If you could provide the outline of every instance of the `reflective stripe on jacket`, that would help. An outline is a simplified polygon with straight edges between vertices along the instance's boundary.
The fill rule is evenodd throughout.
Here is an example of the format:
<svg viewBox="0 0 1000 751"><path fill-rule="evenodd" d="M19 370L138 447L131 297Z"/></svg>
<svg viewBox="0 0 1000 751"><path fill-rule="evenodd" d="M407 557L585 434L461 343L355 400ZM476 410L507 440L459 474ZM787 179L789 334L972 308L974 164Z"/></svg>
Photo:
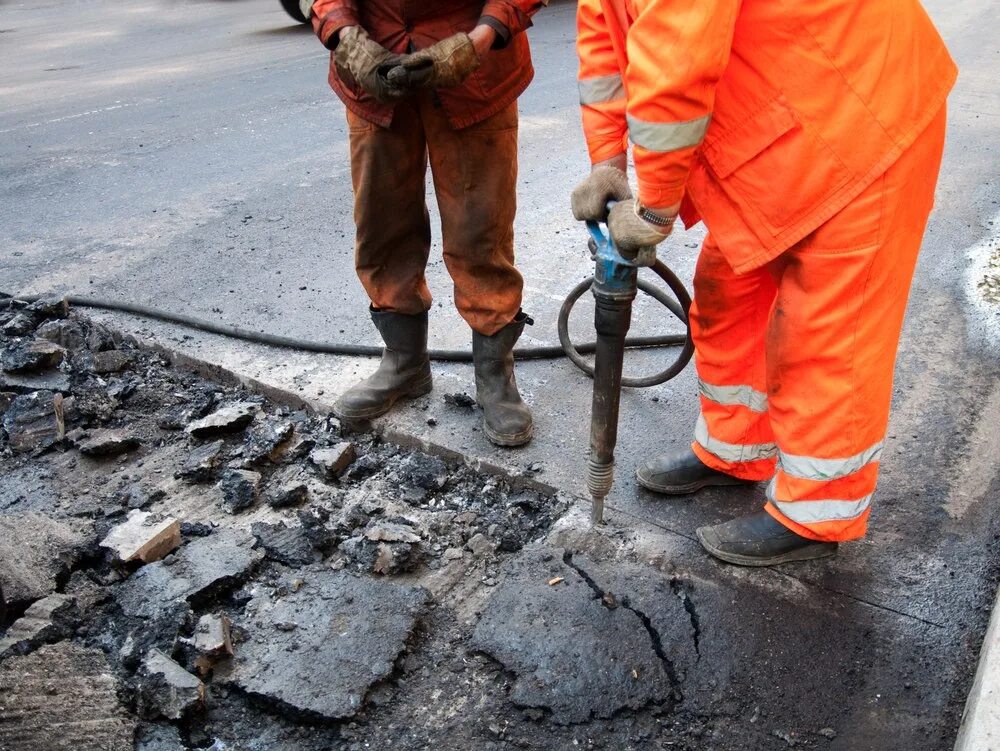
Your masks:
<svg viewBox="0 0 1000 751"><path fill-rule="evenodd" d="M592 162L622 153L631 139L641 202L658 207L673 205L687 195L681 213L688 227L702 217L737 272L758 267L810 233L844 207L898 158L940 110L958 72L935 28L916 0L582 0L578 4L579 85L584 128Z"/></svg>
<svg viewBox="0 0 1000 751"><path fill-rule="evenodd" d="M425 48L455 33L471 31L480 20L506 30L506 37L498 33L498 40L479 68L461 86L438 90L437 94L450 124L455 128L466 127L500 112L522 93L534 76L527 38L521 33L531 25L531 17L544 3L540 0L451 0L445 2L427 2L421 0L317 0L313 6L312 26L322 42L332 50L338 31L346 26L360 25L374 40L396 54ZM361 117L385 128L392 122L392 106L379 103L362 90L341 80L330 56L329 84L348 108Z"/></svg>

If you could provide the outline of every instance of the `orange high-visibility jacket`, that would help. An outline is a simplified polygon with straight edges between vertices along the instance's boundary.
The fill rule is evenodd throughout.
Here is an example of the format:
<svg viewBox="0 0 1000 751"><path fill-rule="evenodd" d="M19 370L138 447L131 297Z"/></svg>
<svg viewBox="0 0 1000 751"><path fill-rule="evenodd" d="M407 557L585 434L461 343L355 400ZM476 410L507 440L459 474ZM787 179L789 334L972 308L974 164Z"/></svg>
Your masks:
<svg viewBox="0 0 1000 751"><path fill-rule="evenodd" d="M769 261L838 212L892 164L940 110L958 72L931 20L915 0L578 0L579 83L584 129L593 163L622 153L631 139L641 202L654 207L672 206L686 196L681 215L688 227L702 217L736 272L746 271Z"/></svg>

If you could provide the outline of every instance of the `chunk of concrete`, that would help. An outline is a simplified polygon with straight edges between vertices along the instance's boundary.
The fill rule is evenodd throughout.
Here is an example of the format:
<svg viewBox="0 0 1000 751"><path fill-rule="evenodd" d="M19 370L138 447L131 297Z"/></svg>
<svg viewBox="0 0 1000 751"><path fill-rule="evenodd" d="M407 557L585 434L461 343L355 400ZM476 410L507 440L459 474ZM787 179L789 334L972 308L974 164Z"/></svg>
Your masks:
<svg viewBox="0 0 1000 751"><path fill-rule="evenodd" d="M110 549L119 561L124 562L140 561L144 563L150 563L161 559L181 545L180 523L175 519L170 517L157 521L151 513L133 509L129 514L125 522L114 527L102 542L100 546Z"/></svg>
<svg viewBox="0 0 1000 751"><path fill-rule="evenodd" d="M221 462L224 446L222 439L199 447L194 450L185 461L180 470L175 473L176 477L194 482L206 481L210 479Z"/></svg>
<svg viewBox="0 0 1000 751"><path fill-rule="evenodd" d="M200 419L191 422L186 429L189 434L197 438L206 438L239 431L244 429L254 420L258 407L255 403L241 402L236 404L224 407Z"/></svg>
<svg viewBox="0 0 1000 751"><path fill-rule="evenodd" d="M325 479L330 480L336 479L356 459L356 451L353 443L347 442L341 442L330 448L318 448L313 450L310 455L311 462L318 468Z"/></svg>
<svg viewBox="0 0 1000 751"><path fill-rule="evenodd" d="M411 527L401 524L385 522L381 522L368 527L363 533L366 538L373 541L386 542L419 543L422 538Z"/></svg>
<svg viewBox="0 0 1000 751"><path fill-rule="evenodd" d="M217 667L215 680L236 686L248 693L314 718L339 719L357 714L370 687L389 676L429 599L428 593L422 588L394 585L384 581L354 577L344 572L322 571L311 573L299 590L281 597L271 592L259 592L247 606L245 619L239 625L248 633L248 640L240 644L233 659Z"/></svg>
<svg viewBox="0 0 1000 751"><path fill-rule="evenodd" d="M123 611L129 616L148 617L154 614L167 603L179 601L196 602L218 591L234 586L243 581L264 556L263 551L253 549L254 539L246 533L229 529L219 529L213 535L192 540L175 553L169 562L158 561L142 567L118 587L115 596Z"/></svg>
<svg viewBox="0 0 1000 751"><path fill-rule="evenodd" d="M120 430L95 430L87 433L85 437L76 444L81 454L95 458L106 458L120 455L138 448L141 444L141 440L136 436Z"/></svg>
<svg viewBox="0 0 1000 751"><path fill-rule="evenodd" d="M58 580L80 559L87 548L94 541L92 523L74 520L73 525L31 512L26 513L0 515L0 580L8 603L17 605L29 603L42 598L55 591Z"/></svg>
<svg viewBox="0 0 1000 751"><path fill-rule="evenodd" d="M77 623L78 617L75 598L65 594L52 594L34 603L25 611L24 615L11 625L4 638L0 639L0 660L11 655L27 653L43 644L57 641L69 635Z"/></svg>
<svg viewBox="0 0 1000 751"><path fill-rule="evenodd" d="M254 471L235 469L227 469L222 474L218 484L223 496L223 508L230 513L237 513L252 506L258 499L261 480L261 475Z"/></svg>
<svg viewBox="0 0 1000 751"><path fill-rule="evenodd" d="M44 339L34 339L17 342L6 347L0 354L0 368L9 373L28 373L47 369L55 367L61 363L65 356L65 350L59 345Z"/></svg>
<svg viewBox="0 0 1000 751"><path fill-rule="evenodd" d="M659 646L638 613L626 607L608 608L585 578L563 560L561 550L532 550L512 561L482 613L471 640L471 648L490 655L516 676L510 698L518 706L550 710L552 721L561 724L585 722L594 718L609 718L626 709L637 710L649 704L667 702L673 695L671 667L657 651Z"/></svg>
<svg viewBox="0 0 1000 751"><path fill-rule="evenodd" d="M194 644L196 651L201 655L216 657L224 655L233 655L233 650L231 636L231 622L224 613L204 614L199 620L195 631Z"/></svg>
<svg viewBox="0 0 1000 751"><path fill-rule="evenodd" d="M83 648L68 641L44 646L29 655L11 657L0 664L0 694L3 710L0 726L0 748L21 751L52 751L59 749L78 751L132 751L137 723L119 702L114 678L101 651Z"/></svg>
<svg viewBox="0 0 1000 751"><path fill-rule="evenodd" d="M143 661L140 673L139 693L140 697L140 713L147 718L164 717L171 720L179 720L187 713L203 705L205 698L205 687L201 680L190 673L160 650L154 649L149 652Z"/></svg>

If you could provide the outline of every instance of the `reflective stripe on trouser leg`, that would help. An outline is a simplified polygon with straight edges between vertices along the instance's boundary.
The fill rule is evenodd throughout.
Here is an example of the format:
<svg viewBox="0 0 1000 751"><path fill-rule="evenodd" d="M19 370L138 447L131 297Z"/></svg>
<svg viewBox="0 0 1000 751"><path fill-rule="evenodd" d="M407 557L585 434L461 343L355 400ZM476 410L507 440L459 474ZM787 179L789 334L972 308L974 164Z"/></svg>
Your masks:
<svg viewBox="0 0 1000 751"><path fill-rule="evenodd" d="M892 394L894 362L910 284L933 194L943 143L944 119L942 114L891 167L838 214L776 260L772 269L780 280L767 336L768 410L780 452L778 467L765 510L793 532L818 541L846 541L864 536L878 477Z"/></svg>
<svg viewBox="0 0 1000 751"><path fill-rule="evenodd" d="M701 412L692 449L707 466L750 481L766 479L773 475L776 449L770 424L765 386L764 335L767 317L775 292L774 280L764 271L735 275L710 234L705 240L697 265L694 283L695 294L690 316L698 375Z"/></svg>
<svg viewBox="0 0 1000 751"><path fill-rule="evenodd" d="M865 524L877 482L878 466L884 443L879 441L859 452L848 457L812 457L779 452L777 471L766 492L768 503L785 519L811 529L816 529L831 524L839 527L855 524Z"/></svg>

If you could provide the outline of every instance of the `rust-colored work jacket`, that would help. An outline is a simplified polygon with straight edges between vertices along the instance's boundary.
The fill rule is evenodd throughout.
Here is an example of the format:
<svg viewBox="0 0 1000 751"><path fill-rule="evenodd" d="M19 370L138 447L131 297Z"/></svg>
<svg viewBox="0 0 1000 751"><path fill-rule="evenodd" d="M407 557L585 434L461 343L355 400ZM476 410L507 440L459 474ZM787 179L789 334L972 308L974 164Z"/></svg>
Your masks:
<svg viewBox="0 0 1000 751"><path fill-rule="evenodd" d="M487 23L498 31L497 42L478 69L461 86L439 90L437 94L450 124L456 129L466 127L489 117L504 109L522 93L534 76L527 37L521 33L531 25L530 17L543 3L524 0L354 0L317 0L313 6L313 26L324 45L332 49L336 43L336 35L344 26L359 25L366 30L372 39L392 52L403 53L425 48L458 32L469 32L480 22ZM393 106L381 104L361 89L340 79L331 57L329 83L348 108L361 117L387 128L392 120Z"/></svg>
<svg viewBox="0 0 1000 751"><path fill-rule="evenodd" d="M939 112L958 72L934 26L917 0L580 0L578 7L579 81L584 128L592 161L597 162L622 153L631 139L642 204L657 207L671 206L685 197L681 215L688 227L702 217L736 272L758 267L818 228L885 172Z"/></svg>

